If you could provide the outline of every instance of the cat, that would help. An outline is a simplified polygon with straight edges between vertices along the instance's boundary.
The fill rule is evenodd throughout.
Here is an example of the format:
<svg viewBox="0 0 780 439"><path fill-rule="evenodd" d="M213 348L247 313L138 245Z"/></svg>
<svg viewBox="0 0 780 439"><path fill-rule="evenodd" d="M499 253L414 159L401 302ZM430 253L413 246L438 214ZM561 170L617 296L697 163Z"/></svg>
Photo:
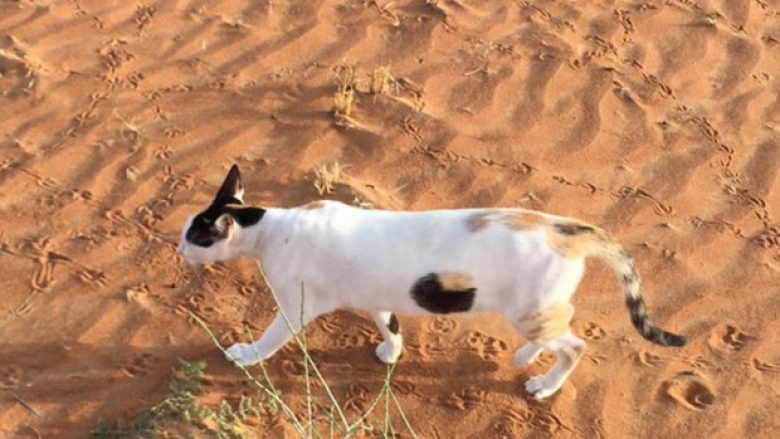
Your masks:
<svg viewBox="0 0 780 439"><path fill-rule="evenodd" d="M295 331L318 316L344 307L371 312L383 339L375 353L384 364L396 363L402 351L403 339L396 314L500 313L528 341L514 353L515 365L530 366L544 349L553 353L557 360L546 374L529 379L524 390L539 400L557 392L584 354L586 342L572 333L570 326L574 311L570 301L584 273L584 258L593 255L605 261L615 272L621 281L632 324L645 339L662 346L684 346L685 338L655 327L646 313L638 275L630 255L598 228L580 221L524 209L491 208L402 212L362 209L334 201L316 201L291 209L251 207L243 202L244 189L238 167L234 164L209 207L186 221L177 251L190 265L202 265L246 255L258 259L279 299L279 306L289 318ZM227 349L228 359L246 367L269 358L294 336L280 312L255 343L237 343Z"/></svg>

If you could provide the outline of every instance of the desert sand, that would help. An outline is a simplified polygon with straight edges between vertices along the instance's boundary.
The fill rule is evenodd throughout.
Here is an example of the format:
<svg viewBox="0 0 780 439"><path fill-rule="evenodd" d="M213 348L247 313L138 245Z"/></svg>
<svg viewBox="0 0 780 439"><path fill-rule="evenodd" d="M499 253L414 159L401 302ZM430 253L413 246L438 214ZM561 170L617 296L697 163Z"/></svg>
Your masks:
<svg viewBox="0 0 780 439"><path fill-rule="evenodd" d="M249 259L211 266L201 287L174 252L184 220L207 204L233 162L242 168L250 204L289 207L325 197L387 210L516 206L580 218L606 229L632 253L642 277L650 314L662 327L689 336L689 346L676 350L646 343L631 327L618 283L605 265L594 259L575 299L574 331L589 341L588 354L559 393L537 402L523 393L522 382L551 366L548 354L526 370L510 364L521 339L499 316L416 318L399 316L407 347L393 377L393 388L419 438L713 438L768 437L780 431L780 4L777 0L672 1L267 1L189 1L1 0L0 13L0 437L76 438L88 436L99 420L129 419L162 400L179 359L206 361L205 400L233 400L252 388L187 314L191 311L205 320L225 346L242 339L245 326L258 335L273 317L273 301ZM373 354L380 335L366 314L344 311L318 318L306 331L312 356L353 419L380 389L385 370ZM304 387L299 355L291 345L268 362L269 372L293 408L302 410ZM323 187L317 168L342 166L331 187ZM282 422L257 428L257 436L280 437L286 431Z"/></svg>

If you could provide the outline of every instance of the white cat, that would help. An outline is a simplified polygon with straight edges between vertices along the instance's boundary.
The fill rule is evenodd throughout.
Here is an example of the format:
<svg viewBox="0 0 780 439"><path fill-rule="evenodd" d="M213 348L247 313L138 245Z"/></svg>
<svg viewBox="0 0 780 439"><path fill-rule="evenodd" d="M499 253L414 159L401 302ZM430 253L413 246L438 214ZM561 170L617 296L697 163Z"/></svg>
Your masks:
<svg viewBox="0 0 780 439"><path fill-rule="evenodd" d="M238 168L233 165L211 206L186 221L178 251L190 265L205 264L246 255L261 260L269 282L279 296L281 308L299 331L302 282L305 288L303 323L342 307L370 311L384 339L375 352L382 362L394 363L402 352L402 337L395 314L430 314L500 312L528 342L514 353L515 365L529 366L544 349L553 352L557 360L546 374L529 379L524 388L535 398L546 398L559 389L585 352L585 342L570 331L573 308L570 301L584 272L584 258L591 255L604 259L620 278L633 325L646 340L665 346L683 346L686 339L654 327L647 315L639 287L639 278L628 254L599 228L575 220L522 209L474 209L398 212L359 209L335 201L317 201L292 209L250 207L243 203L243 188ZM269 358L293 337L283 317L278 314L259 340L250 344L237 343L228 349L230 359L245 367Z"/></svg>

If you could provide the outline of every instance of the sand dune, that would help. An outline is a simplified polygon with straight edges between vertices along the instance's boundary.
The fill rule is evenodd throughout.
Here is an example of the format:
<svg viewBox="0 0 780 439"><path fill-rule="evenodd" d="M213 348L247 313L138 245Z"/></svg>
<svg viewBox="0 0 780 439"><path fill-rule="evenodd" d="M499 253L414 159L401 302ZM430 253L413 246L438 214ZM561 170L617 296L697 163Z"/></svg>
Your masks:
<svg viewBox="0 0 780 439"><path fill-rule="evenodd" d="M645 343L631 328L616 281L601 263L593 263L576 299L575 331L590 341L587 356L558 395L540 403L526 397L521 383L552 364L547 356L525 371L510 364L520 338L495 315L476 318L400 318L408 344L395 375L394 389L419 437L764 437L780 429L780 325L780 77L780 1L517 2L442 1L304 1L46 2L0 0L0 389L0 437L85 437L99 419L127 418L162 399L179 358L208 360L208 393L232 398L248 389L240 372L226 363L202 330L188 321L187 309L205 319L225 345L242 338L244 324L259 334L273 316L272 301L249 260L212 266L203 288L193 288L190 271L174 256L180 228L188 215L207 204L231 163L242 166L251 203L288 207L321 198L313 184L317 166L341 163L345 175L326 197L392 209L519 206L582 218L610 230L635 256L652 313L662 325L690 336L690 345L677 351ZM379 335L366 315L341 312L318 319L307 332L314 356L339 397L357 414L381 385L384 369L372 354ZM303 379L292 348L270 361L270 372L294 405L302 403ZM347 66L353 67L355 100L348 114L334 115L334 99ZM384 66L392 76L382 88L370 75Z"/></svg>

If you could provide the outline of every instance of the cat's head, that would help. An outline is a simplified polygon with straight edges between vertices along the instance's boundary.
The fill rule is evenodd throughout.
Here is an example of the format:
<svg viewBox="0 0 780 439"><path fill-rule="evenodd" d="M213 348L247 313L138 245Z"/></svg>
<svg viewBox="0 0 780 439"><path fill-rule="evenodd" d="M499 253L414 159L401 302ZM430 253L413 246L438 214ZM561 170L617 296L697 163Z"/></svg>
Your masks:
<svg viewBox="0 0 780 439"><path fill-rule="evenodd" d="M230 259L240 254L240 241L245 228L256 225L262 218L266 210L245 205L243 199L244 188L238 167L233 165L211 204L203 211L189 218L185 223L177 251L189 264L194 265L206 264Z"/></svg>

